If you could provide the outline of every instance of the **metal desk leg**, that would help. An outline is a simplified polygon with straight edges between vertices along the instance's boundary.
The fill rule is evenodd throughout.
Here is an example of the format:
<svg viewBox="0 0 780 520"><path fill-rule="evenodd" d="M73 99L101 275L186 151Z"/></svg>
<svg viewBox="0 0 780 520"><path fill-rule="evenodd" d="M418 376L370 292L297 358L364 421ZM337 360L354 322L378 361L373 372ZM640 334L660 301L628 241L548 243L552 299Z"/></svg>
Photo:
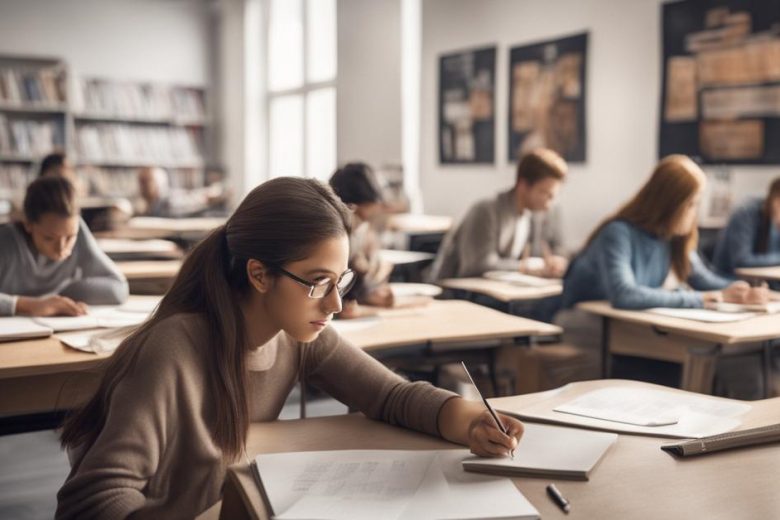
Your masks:
<svg viewBox="0 0 780 520"><path fill-rule="evenodd" d="M602 367L601 372L604 379L608 378L610 373L610 352L609 348L610 344L610 318L605 316L602 319L602 334L601 343Z"/></svg>
<svg viewBox="0 0 780 520"><path fill-rule="evenodd" d="M770 398L772 393L772 362L771 358L772 350L772 340L765 340L762 345L762 366L763 372L764 394L764 398Z"/></svg>

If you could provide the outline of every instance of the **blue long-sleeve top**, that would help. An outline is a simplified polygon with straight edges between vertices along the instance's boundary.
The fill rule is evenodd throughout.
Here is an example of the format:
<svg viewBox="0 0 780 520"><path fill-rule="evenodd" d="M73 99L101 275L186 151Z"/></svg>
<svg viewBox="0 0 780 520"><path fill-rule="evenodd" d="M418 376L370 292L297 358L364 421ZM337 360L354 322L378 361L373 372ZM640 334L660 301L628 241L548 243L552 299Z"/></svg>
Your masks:
<svg viewBox="0 0 780 520"><path fill-rule="evenodd" d="M715 249L713 263L720 272L726 275L732 275L737 267L756 267L780 265L780 232L775 225L770 225L767 252L763 253L754 252L759 238L760 227L762 215L762 199L752 199L741 206L734 211L720 237Z"/></svg>
<svg viewBox="0 0 780 520"><path fill-rule="evenodd" d="M609 223L600 231L588 247L574 259L564 279L562 302L564 308L569 308L582 301L607 299L615 308L638 309L657 307L688 308L698 308L703 306L701 293L684 289L670 290L661 288L667 278L671 265L671 243L625 221L617 220ZM696 253L691 253L691 273L686 281L691 288L701 291L721 290L732 282L714 273L707 268Z"/></svg>

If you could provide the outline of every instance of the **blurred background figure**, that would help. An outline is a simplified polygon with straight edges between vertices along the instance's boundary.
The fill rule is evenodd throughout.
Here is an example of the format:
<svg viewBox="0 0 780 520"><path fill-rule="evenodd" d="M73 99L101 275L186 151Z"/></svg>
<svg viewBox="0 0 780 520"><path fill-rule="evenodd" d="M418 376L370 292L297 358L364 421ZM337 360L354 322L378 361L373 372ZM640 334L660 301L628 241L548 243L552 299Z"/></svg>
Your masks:
<svg viewBox="0 0 780 520"><path fill-rule="evenodd" d="M230 193L225 189L221 181L215 181L213 174L208 180L213 181L207 186L188 190L173 188L168 172L164 168L151 166L140 169L138 174L139 196L136 211L138 215L169 218L201 216L224 207Z"/></svg>

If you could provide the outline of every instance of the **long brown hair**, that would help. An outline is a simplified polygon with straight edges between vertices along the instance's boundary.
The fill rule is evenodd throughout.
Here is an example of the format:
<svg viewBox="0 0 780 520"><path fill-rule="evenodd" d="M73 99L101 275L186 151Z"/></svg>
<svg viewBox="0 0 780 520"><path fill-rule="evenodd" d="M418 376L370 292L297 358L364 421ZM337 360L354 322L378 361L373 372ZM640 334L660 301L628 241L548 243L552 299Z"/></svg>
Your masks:
<svg viewBox="0 0 780 520"><path fill-rule="evenodd" d="M696 249L698 240L698 227L694 225L688 234L680 236L674 234L674 227L685 209L685 205L703 186L705 179L703 172L691 159L684 155L674 154L663 158L657 165L649 179L634 197L625 204L614 214L606 219L591 233L583 249L589 245L606 225L615 220L623 220L659 237L671 241L671 263L673 271L680 281L686 280L690 273L690 253Z"/></svg>
<svg viewBox="0 0 780 520"><path fill-rule="evenodd" d="M243 318L238 301L251 289L245 272L248 259L256 259L266 264L271 272L287 263L305 259L321 240L349 233L350 219L348 210L330 188L316 180L285 177L270 180L250 192L225 224L216 229L189 254L173 284L150 319L125 340L106 363L103 377L96 393L85 405L66 418L61 438L63 447L90 446L104 426L112 394L120 382L136 363L144 338L150 330L163 320L177 313L199 313L207 322L209 353L208 366L213 367L209 372L210 390L217 408L211 436L227 457L233 458L243 450L249 423L246 383L245 353L247 349Z"/></svg>
<svg viewBox="0 0 780 520"><path fill-rule="evenodd" d="M754 253L767 253L769 246L769 237L773 223L772 208L772 203L775 198L780 197L780 176L771 182L767 195L763 202L756 243L754 249Z"/></svg>

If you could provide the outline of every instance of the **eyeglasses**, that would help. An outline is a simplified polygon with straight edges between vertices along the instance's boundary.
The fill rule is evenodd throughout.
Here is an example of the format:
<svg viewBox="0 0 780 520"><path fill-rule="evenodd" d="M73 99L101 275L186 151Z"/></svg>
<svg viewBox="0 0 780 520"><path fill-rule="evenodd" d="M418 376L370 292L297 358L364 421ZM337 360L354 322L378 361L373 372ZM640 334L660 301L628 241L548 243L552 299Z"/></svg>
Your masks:
<svg viewBox="0 0 780 520"><path fill-rule="evenodd" d="M335 282L330 278L325 278L319 281L315 282L308 281L297 276L281 268L278 268L281 273L303 286L307 287L309 291L308 297L316 299L320 299L329 295L335 286L340 296L344 296L352 287L356 280L356 274L350 269L345 270Z"/></svg>

